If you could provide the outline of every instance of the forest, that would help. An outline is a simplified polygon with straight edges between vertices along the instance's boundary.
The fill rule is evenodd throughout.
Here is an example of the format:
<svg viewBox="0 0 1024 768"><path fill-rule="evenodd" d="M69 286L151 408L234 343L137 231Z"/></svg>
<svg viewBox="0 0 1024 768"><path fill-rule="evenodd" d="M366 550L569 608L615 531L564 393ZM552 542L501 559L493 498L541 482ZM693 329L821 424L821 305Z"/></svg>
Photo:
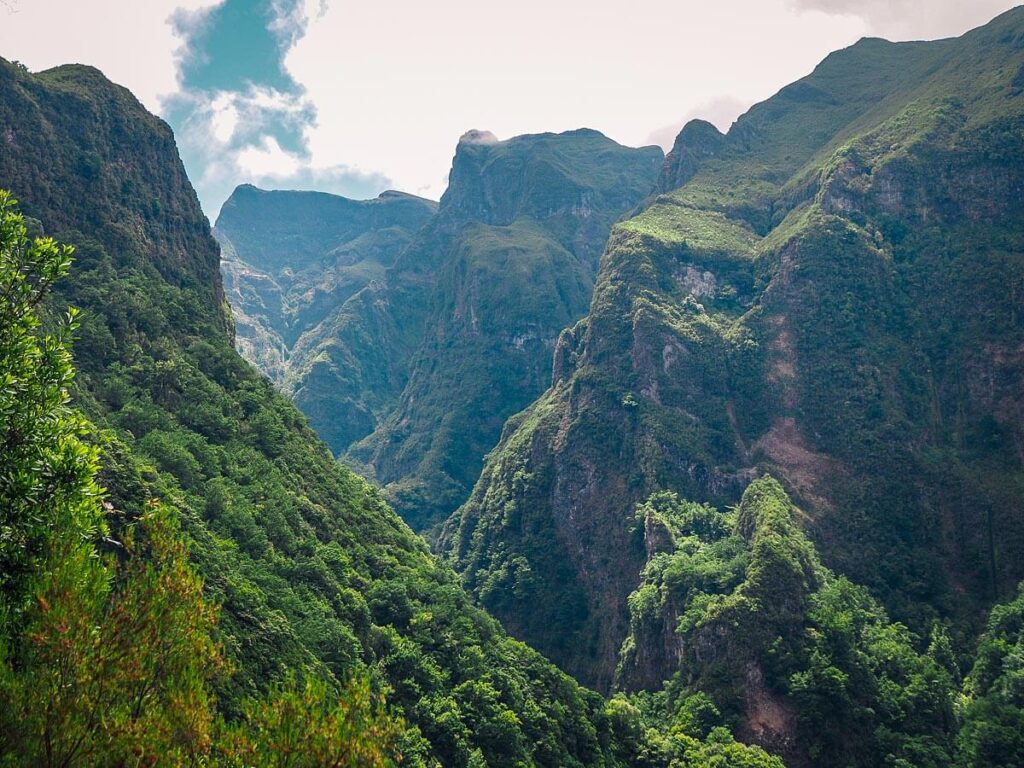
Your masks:
<svg viewBox="0 0 1024 768"><path fill-rule="evenodd" d="M0 767L132 766L557 768L1019 768L1024 762L1024 8L957 38L900 44L870 37L828 56L811 73L746 111L726 133L700 119L685 124L670 151L627 147L590 128L501 139L473 130L457 140L447 187L439 202L392 190L362 201L330 193L237 186L210 226L169 125L95 68L74 63L38 72L0 58Z"/></svg>

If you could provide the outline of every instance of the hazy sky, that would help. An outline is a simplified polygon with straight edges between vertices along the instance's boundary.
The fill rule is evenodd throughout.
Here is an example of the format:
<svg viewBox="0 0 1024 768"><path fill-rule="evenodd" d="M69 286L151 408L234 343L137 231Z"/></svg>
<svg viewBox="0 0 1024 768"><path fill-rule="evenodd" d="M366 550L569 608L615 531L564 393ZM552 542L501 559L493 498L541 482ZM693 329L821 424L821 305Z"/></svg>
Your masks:
<svg viewBox="0 0 1024 768"><path fill-rule="evenodd" d="M174 127L189 174L211 219L236 183L251 182L267 187L322 189L364 198L391 187L436 198L444 191L450 160L458 137L469 128L488 129L502 138L524 133L592 127L629 146L656 143L667 147L686 118L705 117L724 130L746 108L807 73L828 53L869 35L898 40L935 38L960 34L1017 4L1012 0L527 0L500 3L473 0L0 0L0 55L37 70L68 62L91 63L128 88Z"/></svg>

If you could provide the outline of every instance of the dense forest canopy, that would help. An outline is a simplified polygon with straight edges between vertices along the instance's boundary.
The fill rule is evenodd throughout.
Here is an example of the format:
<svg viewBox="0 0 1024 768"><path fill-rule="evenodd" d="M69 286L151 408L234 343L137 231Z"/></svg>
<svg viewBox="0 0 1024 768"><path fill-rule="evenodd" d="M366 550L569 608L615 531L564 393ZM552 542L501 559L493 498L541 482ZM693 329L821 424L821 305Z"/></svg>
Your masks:
<svg viewBox="0 0 1024 768"><path fill-rule="evenodd" d="M323 193L237 188L211 231L166 124L94 68L73 64L35 73L0 58L0 264L0 766L350 766L726 768L1017 768L1024 764L1024 168L1024 8L958 38L907 44L865 38L750 110L726 133L699 119L685 125L670 153L624 147L589 129L506 139L471 131L458 142L447 191L439 204L394 191L363 202Z"/></svg>

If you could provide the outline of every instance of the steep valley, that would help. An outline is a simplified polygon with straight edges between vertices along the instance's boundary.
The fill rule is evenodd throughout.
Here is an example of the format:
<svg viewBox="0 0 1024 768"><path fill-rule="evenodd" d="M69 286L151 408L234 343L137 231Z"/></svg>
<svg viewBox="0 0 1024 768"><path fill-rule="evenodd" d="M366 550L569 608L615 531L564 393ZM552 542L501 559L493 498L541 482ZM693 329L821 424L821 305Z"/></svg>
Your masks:
<svg viewBox="0 0 1024 768"><path fill-rule="evenodd" d="M434 217L426 219L426 203L394 194L363 203L333 198L333 206L382 211L375 220L364 217L350 247L319 240L317 259L298 252L321 229L348 227L348 218L326 207L324 197L298 193L259 193L242 186L224 206L215 229L231 244L223 266L240 330L239 349L279 382L338 456L383 488L387 498L414 529L423 531L442 522L468 496L486 453L496 443L504 420L530 403L550 382L552 349L560 331L586 313L599 258L612 223L649 193L662 164L659 148L626 149L592 130L497 139L483 131L469 132L458 142L447 190ZM389 248L377 248L375 274L361 268L364 285L359 291L350 277L339 291L335 258L324 255L327 248L361 254L373 249L387 236ZM288 269L294 297L277 298L277 286L263 289L265 264L276 264L275 281ZM420 214L418 231L403 223L400 242L385 212L404 213L409 208Z"/></svg>
<svg viewBox="0 0 1024 768"><path fill-rule="evenodd" d="M171 130L127 92L90 67L67 65L35 74L0 59L0 186L13 188L31 229L75 246L72 272L46 300L48 329L72 305L81 309L73 352L77 373L70 394L88 422L71 429L98 447L102 506L92 490L83 498L103 515L105 528L72 533L99 548L91 557L100 563L160 503L169 505L174 525L180 527L207 600L219 613L214 639L227 660L224 669L205 668L219 716L243 723L253 699L298 674L336 694L352 675L366 675L400 721L398 745L389 747L388 765L399 750L409 766L622 764L621 748L603 712L604 703L525 645L510 638L495 620L471 603L453 574L383 501L378 491L338 463L293 406L232 348L232 324L220 278L218 248L181 163ZM46 632L24 637L13 614L55 602L27 593L28 606L11 602L11 574L4 572L0 760L5 765L45 765L53 745L51 710L67 705L70 715L58 735L88 749L72 765L125 765L128 758L99 758L110 745L96 715L108 715L83 681L72 677L74 653L85 653L98 629L77 646L64 623L54 628L57 654L37 671L40 676L59 675L55 691L82 695L18 713L16 681L31 670L32 648ZM42 474L43 489L54 483L45 470L49 447L25 466L6 463L21 456L13 417L28 385L5 367L1 377L5 441L0 446L0 496L6 542L16 539L26 522L11 516L28 480ZM187 764L177 753L145 740L168 725L139 723L148 706L155 708L164 672L133 679L132 644L142 647L154 624L143 624L120 659L132 684L112 692L118 701L139 703L128 722L110 721L115 737L128 739L135 761L156 765ZM4 362L18 359L11 313L13 288L34 277L31 258L18 268L17 222L4 209L0 265L5 288L0 329ZM41 415L33 435L50 419L78 417L27 403ZM29 359L26 370L46 372L54 353ZM171 732L172 743L190 745L191 731ZM354 740L372 745L376 736L356 730ZM200 728L197 749L212 749ZM125 601L101 621L114 623ZM58 559L57 572L75 563Z"/></svg>
<svg viewBox="0 0 1024 768"><path fill-rule="evenodd" d="M390 190L371 200L238 185L211 228L186 173L171 128L95 68L71 64L35 73L0 58L0 766L421 766L425 768L1016 768L1024 763L1024 7L954 39L895 43L871 37L829 55L810 74L749 109L724 133L703 119L687 122L670 150L625 147L592 129L499 138L473 129L459 139L440 202Z"/></svg>

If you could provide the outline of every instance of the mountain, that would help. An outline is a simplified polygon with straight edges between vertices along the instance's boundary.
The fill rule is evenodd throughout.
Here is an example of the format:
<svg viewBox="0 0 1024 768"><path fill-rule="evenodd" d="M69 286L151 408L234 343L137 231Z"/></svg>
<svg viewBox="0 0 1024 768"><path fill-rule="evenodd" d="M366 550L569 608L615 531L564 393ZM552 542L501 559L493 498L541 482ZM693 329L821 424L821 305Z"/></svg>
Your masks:
<svg viewBox="0 0 1024 768"><path fill-rule="evenodd" d="M599 696L583 689L528 647L508 637L497 622L472 605L451 570L439 563L369 485L338 464L298 411L234 350L218 265L218 249L185 174L169 126L146 112L132 95L87 66L65 66L35 74L0 59L0 185L12 187L32 227L76 246L72 274L46 302L52 313L71 305L82 308L75 357L74 402L90 420L89 440L100 447L100 477L111 535L149 514L157 497L174 510L211 604L222 606L216 637L235 672L215 677L217 706L229 718L238 718L247 699L293 673L336 687L352 673L363 671L405 719L401 748L409 765L617 765L625 762ZM0 761L13 759L2 740Z"/></svg>
<svg viewBox="0 0 1024 768"><path fill-rule="evenodd" d="M311 239L312 222L340 222L342 214L324 210L326 196L260 192L240 187L221 211L217 228L232 244L234 257L247 275L275 263L276 275L289 271L297 298L279 297L273 282L252 274L234 286L240 347L268 373L279 370L282 344L273 334L247 337L253 315L262 327L282 328L287 357L282 386L337 455L383 487L386 496L413 528L422 531L443 520L465 499L478 475L485 454L496 444L504 420L530 403L550 382L552 351L559 332L587 312L600 254L613 222L651 192L663 158L659 148L625 148L592 130L532 135L500 141L484 131L468 132L458 143L447 189L438 209L388 267L345 301L351 282L338 291L323 259L307 257L332 245L319 240L304 253L291 241ZM387 212L425 211L426 203L390 194L373 202L343 204L378 211L382 227ZM360 248L379 247L384 230L355 240ZM261 215L257 202L274 206L285 202L271 215ZM400 241L387 228L388 246ZM237 270L226 261L227 275ZM304 311L297 301L317 309Z"/></svg>
<svg viewBox="0 0 1024 768"><path fill-rule="evenodd" d="M633 513L653 492L671 491L689 502L736 505L751 480L770 470L806 514L806 527L826 566L871 590L892 616L923 636L936 616L951 622L968 647L985 605L1009 596L1024 573L1024 521L1018 504L1024 483L1024 328L1019 311L1024 281L1024 10L1016 9L957 39L901 44L870 38L829 56L808 76L747 111L725 135L699 120L685 126L664 165L657 194L611 232L588 315L558 339L551 387L527 409L509 420L470 497L446 525L438 541L472 592L506 627L591 686L611 689L630 629L629 595L637 589L648 556ZM647 653L620 685L655 688L680 666L670 644Z"/></svg>
<svg viewBox="0 0 1024 768"><path fill-rule="evenodd" d="M589 131L498 140L474 131L460 141L449 191L439 206L402 195L361 202L239 189L235 203L255 206L226 240L256 254L246 273L274 280L292 315L252 315L305 363L276 385L238 355L214 237L198 206L168 127L95 69L74 65L34 74L0 59L0 187L13 187L27 220L0 193L0 765L326 764L325 752L366 765L807 768L819 765L1008 768L1024 761L1024 519L1021 515L1024 246L1024 8L956 40L896 44L870 39L830 56L811 75L750 110L726 135L699 121L687 125L645 191L625 169L652 150L626 150ZM337 403L366 420L334 421L357 439L346 460L383 475L408 451L427 451L388 491L424 527L458 497L460 452L510 385L550 370L549 389L506 422L468 501L438 530L439 561L368 482L343 466L278 387L302 380L295 398L341 392ZM588 311L558 334L549 363L526 364L533 323L561 323L593 286ZM277 269L274 254L305 237L308 270ZM74 265L51 239L26 243L26 231L75 244ZM304 338L295 318L325 313ZM352 290L339 308L313 298ZM531 641L578 680L512 635Z"/></svg>
<svg viewBox="0 0 1024 768"><path fill-rule="evenodd" d="M415 529L424 529L445 519L465 499L478 476L484 456L496 443L504 420L530 403L549 382L553 347L560 331L586 313L599 258L612 223L649 192L662 157L659 148L630 149L618 145L595 131L582 130L555 135L522 136L502 142L474 133L463 138L455 153L448 190L442 198L436 228L402 257L401 270L412 261L431 263L430 288L418 282L421 273L395 270L387 286L399 295L410 295L410 277L425 300L419 322L421 328L401 394L373 432L350 447L345 458L382 484L386 495Z"/></svg>
<svg viewBox="0 0 1024 768"><path fill-rule="evenodd" d="M397 192L385 192L374 200L358 201L320 192L266 191L242 184L223 205L213 232L221 245L221 265L226 293L234 314L236 330L236 349L276 383L283 383L292 364L291 354L304 333L312 333L340 304L374 280L379 280L419 229L436 211L436 203Z"/></svg>

